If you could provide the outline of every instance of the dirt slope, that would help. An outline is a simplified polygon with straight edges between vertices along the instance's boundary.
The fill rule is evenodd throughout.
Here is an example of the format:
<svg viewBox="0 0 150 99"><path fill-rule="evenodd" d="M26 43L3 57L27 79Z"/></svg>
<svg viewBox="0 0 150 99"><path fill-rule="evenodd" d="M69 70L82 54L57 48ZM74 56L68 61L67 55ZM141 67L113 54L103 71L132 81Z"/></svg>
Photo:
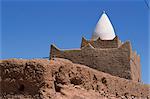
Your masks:
<svg viewBox="0 0 150 99"><path fill-rule="evenodd" d="M0 98L5 99L19 99L25 99L23 98L30 99L84 99L149 99L150 97L150 86L128 80L110 75L90 68L86 66L78 64L75 64L68 60L57 58L53 59L55 60L34 59L30 60L20 59L14 59L2 60L1 59L0 64Z"/></svg>

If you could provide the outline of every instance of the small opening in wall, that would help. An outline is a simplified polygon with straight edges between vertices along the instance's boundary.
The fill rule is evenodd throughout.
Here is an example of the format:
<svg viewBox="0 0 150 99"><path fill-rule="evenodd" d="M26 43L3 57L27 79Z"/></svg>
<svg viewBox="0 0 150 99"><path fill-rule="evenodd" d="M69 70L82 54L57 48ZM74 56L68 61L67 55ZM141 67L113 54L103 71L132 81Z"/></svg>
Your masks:
<svg viewBox="0 0 150 99"><path fill-rule="evenodd" d="M118 93L116 91L116 96L118 96Z"/></svg>
<svg viewBox="0 0 150 99"><path fill-rule="evenodd" d="M82 84L82 79L78 77L73 77L75 78L70 79L71 84L78 85Z"/></svg>
<svg viewBox="0 0 150 99"><path fill-rule="evenodd" d="M140 82L140 79L138 79L138 82Z"/></svg>
<svg viewBox="0 0 150 99"><path fill-rule="evenodd" d="M54 81L54 85L55 89L56 92L60 92L61 91L61 87L58 86L56 81Z"/></svg>
<svg viewBox="0 0 150 99"><path fill-rule="evenodd" d="M104 76L101 80L104 85L108 84L107 83L107 81L105 77Z"/></svg>
<svg viewBox="0 0 150 99"><path fill-rule="evenodd" d="M24 85L22 84L20 84L18 90L20 91L24 91Z"/></svg>

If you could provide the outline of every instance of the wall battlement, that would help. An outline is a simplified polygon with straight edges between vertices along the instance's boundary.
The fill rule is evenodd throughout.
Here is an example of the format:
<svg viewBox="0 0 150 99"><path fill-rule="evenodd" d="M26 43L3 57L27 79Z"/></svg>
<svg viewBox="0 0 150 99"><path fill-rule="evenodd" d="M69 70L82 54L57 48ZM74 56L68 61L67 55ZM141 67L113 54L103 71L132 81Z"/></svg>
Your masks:
<svg viewBox="0 0 150 99"><path fill-rule="evenodd" d="M96 40L87 40L83 37L82 36L81 48L85 46L89 43L95 48L118 48L121 44L121 42L117 36L112 40L101 40L100 37Z"/></svg>
<svg viewBox="0 0 150 99"><path fill-rule="evenodd" d="M50 59L55 58L61 58L68 59L75 63L82 64L98 70L101 71L111 74L111 75L136 81L140 82L139 81L141 80L140 67L140 59L138 55L134 52L132 52L132 48L130 42L128 41L122 44L119 40L117 36L115 39L109 41L105 41L98 39L95 41L89 41L83 38L82 39L81 48L77 50L61 50L56 47L57 46L51 45Z"/></svg>

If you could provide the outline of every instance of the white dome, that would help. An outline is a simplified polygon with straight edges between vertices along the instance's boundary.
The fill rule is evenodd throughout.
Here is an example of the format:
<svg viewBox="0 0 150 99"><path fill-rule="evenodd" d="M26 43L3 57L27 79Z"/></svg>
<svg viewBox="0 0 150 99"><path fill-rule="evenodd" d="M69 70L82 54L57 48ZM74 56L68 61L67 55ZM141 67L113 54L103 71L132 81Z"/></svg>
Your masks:
<svg viewBox="0 0 150 99"><path fill-rule="evenodd" d="M114 29L108 17L105 12L104 12L98 22L92 35L92 40L95 40L99 38L99 37L103 40L113 40L115 38L115 34Z"/></svg>

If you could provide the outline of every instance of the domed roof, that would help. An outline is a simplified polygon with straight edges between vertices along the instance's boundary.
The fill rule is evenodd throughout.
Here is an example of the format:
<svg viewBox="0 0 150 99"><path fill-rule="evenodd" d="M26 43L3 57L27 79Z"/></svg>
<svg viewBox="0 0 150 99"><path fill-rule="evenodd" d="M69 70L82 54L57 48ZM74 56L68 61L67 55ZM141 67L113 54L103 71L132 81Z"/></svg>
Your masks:
<svg viewBox="0 0 150 99"><path fill-rule="evenodd" d="M98 39L100 36L100 39L105 40L113 40L115 38L115 34L114 29L106 13L104 11L98 22L92 35L92 38L90 39L94 40Z"/></svg>

